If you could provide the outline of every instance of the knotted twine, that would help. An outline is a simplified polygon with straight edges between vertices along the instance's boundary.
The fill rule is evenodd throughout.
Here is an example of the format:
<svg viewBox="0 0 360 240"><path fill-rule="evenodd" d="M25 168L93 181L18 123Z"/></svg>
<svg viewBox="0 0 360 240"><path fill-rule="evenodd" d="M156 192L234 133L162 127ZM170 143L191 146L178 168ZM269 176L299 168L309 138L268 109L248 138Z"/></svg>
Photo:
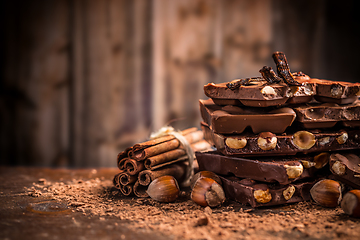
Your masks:
<svg viewBox="0 0 360 240"><path fill-rule="evenodd" d="M189 165L186 170L186 174L184 180L180 185L184 187L186 187L190 186L190 181L192 177L194 174L193 166L194 158L194 152L190 145L190 144L186 139L179 131L175 131L174 127L168 126L164 126L156 132L151 133L150 138L151 139L153 139L165 136L171 135L175 137L180 143L183 146L188 159Z"/></svg>

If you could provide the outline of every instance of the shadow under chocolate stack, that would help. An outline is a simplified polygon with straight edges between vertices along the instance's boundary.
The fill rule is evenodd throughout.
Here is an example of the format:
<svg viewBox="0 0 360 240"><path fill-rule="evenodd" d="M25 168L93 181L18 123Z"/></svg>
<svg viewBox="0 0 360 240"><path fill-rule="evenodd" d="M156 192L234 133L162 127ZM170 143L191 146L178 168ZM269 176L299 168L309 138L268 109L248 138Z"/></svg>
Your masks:
<svg viewBox="0 0 360 240"><path fill-rule="evenodd" d="M256 207L278 205L310 200L310 189L320 178L333 178L350 186L360 188L360 161L359 154L356 150L360 148L360 102L358 98L360 91L360 83L313 79L301 72L291 73L284 52L275 52L272 56L275 62L277 73L270 67L266 66L259 71L262 76L235 80L229 82L216 84L210 83L204 86L204 93L210 98L206 100L199 100L201 116L203 120L201 124L205 139L211 144L216 147L217 151L205 152L197 152L196 157L199 164L199 170L211 171L221 176L225 193L228 198Z"/></svg>

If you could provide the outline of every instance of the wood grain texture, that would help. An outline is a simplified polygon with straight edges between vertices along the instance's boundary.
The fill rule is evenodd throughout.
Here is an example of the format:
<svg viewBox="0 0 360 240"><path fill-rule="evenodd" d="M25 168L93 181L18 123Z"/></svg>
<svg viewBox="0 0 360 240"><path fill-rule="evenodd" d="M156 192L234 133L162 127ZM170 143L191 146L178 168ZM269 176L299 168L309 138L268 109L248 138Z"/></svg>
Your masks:
<svg viewBox="0 0 360 240"><path fill-rule="evenodd" d="M333 1L321 1L239 0L218 1L214 0L136 0L132 1L120 0L33 1L7 0L3 12L4 39L3 44L4 62L0 87L0 163L51 166L116 166L116 154L129 146L145 140L150 133L170 122L177 129L199 127L200 116L197 99L204 98L203 85L210 82L219 83L241 77L260 76L259 70L265 65L275 67L270 55L275 51L284 51L292 71L303 71L311 76L336 80L359 81L357 70L357 57L360 53L358 39L360 20L356 11L360 5L354 0L340 5Z"/></svg>

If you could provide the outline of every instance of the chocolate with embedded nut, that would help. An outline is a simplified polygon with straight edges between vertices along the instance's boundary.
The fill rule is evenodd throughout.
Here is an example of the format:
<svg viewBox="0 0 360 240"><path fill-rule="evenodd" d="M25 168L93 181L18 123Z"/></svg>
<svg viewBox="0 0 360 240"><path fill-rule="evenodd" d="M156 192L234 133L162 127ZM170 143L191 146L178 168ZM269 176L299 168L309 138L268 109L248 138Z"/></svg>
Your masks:
<svg viewBox="0 0 360 240"><path fill-rule="evenodd" d="M293 109L296 113L296 121L298 121L302 124L304 128L328 128L332 127L336 125L336 123L341 122L343 126L350 127L360 127L360 100L358 100L353 103L345 105L340 106L335 103L311 103L295 107Z"/></svg>
<svg viewBox="0 0 360 240"><path fill-rule="evenodd" d="M208 171L223 175L233 175L240 178L248 178L259 181L266 182L276 182L282 185L285 185L298 180L308 178L314 177L317 170L316 164L317 164L313 156L306 156L294 158L278 157L265 157L253 159L225 156L216 151L212 151L208 152L196 152L196 158L199 165L199 171ZM330 157L328 153L327 158Z"/></svg>
<svg viewBox="0 0 360 240"><path fill-rule="evenodd" d="M342 154L336 153L337 154L332 154L331 153L329 162L331 171L337 179L355 188L360 188L360 160L359 156L353 153L346 153Z"/></svg>
<svg viewBox="0 0 360 240"><path fill-rule="evenodd" d="M289 132L285 134L277 135L266 132L258 134L248 133L229 135L218 134L211 130L206 123L202 122L202 129L204 133L204 138L221 152L225 155L241 157L256 156L294 155L297 153L303 153L320 152L346 150L360 149L360 129L346 128L334 131L329 130L319 131L320 130L306 131L302 130L294 133ZM240 141L247 144L241 144L242 147L233 147L237 141Z"/></svg>
<svg viewBox="0 0 360 240"><path fill-rule="evenodd" d="M250 127L254 133L264 132L268 131L276 133L283 133L286 128L290 126L296 117L295 112L290 108L279 108L271 109L265 108L257 109L246 107L241 107L229 105L227 106L221 106L217 105L210 99L206 100L199 100L201 114L202 118L211 128L214 132L226 134L235 133L242 133L246 127ZM270 122L273 124L268 124Z"/></svg>
<svg viewBox="0 0 360 240"><path fill-rule="evenodd" d="M248 179L242 179L235 177L224 177L220 176L223 184L223 189L227 198L233 200L237 201L243 204L249 204L253 207L272 206L311 200L310 199L310 190L315 182L294 183L286 185L269 184L261 183Z"/></svg>
<svg viewBox="0 0 360 240"><path fill-rule="evenodd" d="M315 100L322 102L330 102L340 104L348 104L353 102L358 99L358 97L360 94L360 83L354 83L339 81L333 81L314 78L310 81L316 84L316 93Z"/></svg>
<svg viewBox="0 0 360 240"><path fill-rule="evenodd" d="M300 86L289 86L283 82L277 83L271 83L271 84L262 78L253 78L254 80L245 85L238 84L237 88L229 88L230 84L234 82L231 86L236 85L237 82L241 82L241 79L234 80L230 82L220 83L219 84L209 83L204 86L205 95L213 99L214 103L220 105L243 105L253 107L260 107L279 106L283 105L287 102L292 103L305 103L311 101L315 92L315 84L310 81L308 76L296 76L295 78L300 84Z"/></svg>

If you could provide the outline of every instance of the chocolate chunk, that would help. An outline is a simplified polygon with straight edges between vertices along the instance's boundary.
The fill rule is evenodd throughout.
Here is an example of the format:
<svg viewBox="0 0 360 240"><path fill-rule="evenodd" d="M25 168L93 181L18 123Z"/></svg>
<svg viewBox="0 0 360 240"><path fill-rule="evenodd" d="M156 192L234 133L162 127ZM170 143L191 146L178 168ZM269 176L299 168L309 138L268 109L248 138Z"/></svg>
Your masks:
<svg viewBox="0 0 360 240"><path fill-rule="evenodd" d="M274 52L272 56L275 63L277 67L277 72L280 77L290 86L297 86L302 84L297 81L296 81L294 77L291 73L287 61L285 54L282 52Z"/></svg>
<svg viewBox="0 0 360 240"><path fill-rule="evenodd" d="M270 83L279 83L283 80L282 79L278 77L274 71L273 71L271 67L265 66L263 68L259 70L259 71L264 79L268 81Z"/></svg>
<svg viewBox="0 0 360 240"><path fill-rule="evenodd" d="M353 102L358 99L358 97L360 94L360 83L354 83L339 81L333 81L318 79L311 79L312 82L316 83L316 93L315 100L322 102L330 102L340 104L348 104Z"/></svg>
<svg viewBox="0 0 360 240"><path fill-rule="evenodd" d="M301 84L298 86L289 86L282 82L269 84L265 79L259 78L251 81L251 84L245 85L238 84L237 87L229 88L230 84L231 83L233 87L240 80L236 80L229 83L220 83L218 84L210 83L204 86L205 95L213 99L214 103L218 105L243 105L251 107L259 107L280 106L286 103L295 104L306 103L312 100L314 95L316 92L316 86L307 75L305 76L299 76L294 78Z"/></svg>
<svg viewBox="0 0 360 240"><path fill-rule="evenodd" d="M243 204L249 204L253 207L272 206L311 200L310 199L310 190L315 182L294 183L287 185L267 184L261 183L248 179L241 179L234 177L220 177L222 181L225 194L228 199L234 200L239 202Z"/></svg>
<svg viewBox="0 0 360 240"><path fill-rule="evenodd" d="M211 99L206 100L199 100L201 115L203 119L211 128L214 132L223 134L236 133L242 133L246 127L250 127L254 133L258 133L266 131L277 133L283 133L287 127L291 125L296 116L295 112L290 108L279 108L273 109L263 108L257 109L246 107L241 107L229 105L223 107L215 104Z"/></svg>
<svg viewBox="0 0 360 240"><path fill-rule="evenodd" d="M232 175L241 178L248 178L259 181L266 182L276 182L282 185L285 185L298 180L307 178L314 177L314 173L319 169L315 168L316 164L312 156L306 156L297 158L275 157L270 158L266 157L254 159L250 159L226 156L216 151L209 152L196 152L196 156L199 166L199 170L210 171L222 175Z"/></svg>
<svg viewBox="0 0 360 240"><path fill-rule="evenodd" d="M311 132L302 130L294 133L288 133L280 135L271 134L267 132L256 134L248 133L232 135L224 135L213 132L206 123L202 122L202 129L204 133L204 137L208 142L212 144L221 152L225 155L230 156L245 157L252 156L265 156L288 155L294 155L297 153L323 152L327 151L350 150L360 148L360 129L345 128L341 130L334 131L328 130L322 132L316 131ZM246 145L241 148L237 148L231 147L231 142L246 142Z"/></svg>
<svg viewBox="0 0 360 240"><path fill-rule="evenodd" d="M360 159L358 155L352 153L348 153L342 154L337 153L335 154L331 154L329 162L331 171L334 175L337 178L341 181L355 188L360 188Z"/></svg>
<svg viewBox="0 0 360 240"><path fill-rule="evenodd" d="M204 86L204 91L206 96L213 99L216 104L218 100L237 100L242 104L247 106L256 107L264 107L280 105L284 104L288 99L287 95L288 87L285 83L274 84L268 85L267 81L262 78L251 82L253 84L247 85L239 85L239 87L233 89L233 90L226 86L230 83L220 83L218 84L210 83Z"/></svg>
<svg viewBox="0 0 360 240"><path fill-rule="evenodd" d="M293 108L297 115L296 120L302 123L303 127L308 128L329 128L334 126L338 122L342 122L343 126L354 127L360 127L360 99L351 104L340 106L334 103L323 103L321 104L317 103L313 103Z"/></svg>

